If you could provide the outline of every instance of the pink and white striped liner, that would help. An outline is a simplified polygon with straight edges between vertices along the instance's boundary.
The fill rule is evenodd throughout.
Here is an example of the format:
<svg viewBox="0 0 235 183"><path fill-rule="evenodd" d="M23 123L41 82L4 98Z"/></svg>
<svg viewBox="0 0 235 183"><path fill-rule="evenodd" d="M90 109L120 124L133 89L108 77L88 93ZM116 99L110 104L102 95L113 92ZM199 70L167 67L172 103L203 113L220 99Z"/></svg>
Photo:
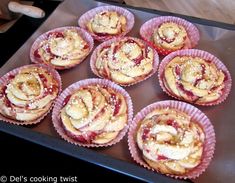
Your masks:
<svg viewBox="0 0 235 183"><path fill-rule="evenodd" d="M124 137L127 132L133 117L133 109L131 97L129 95L123 88L116 84L108 80L102 79L90 78L92 79L87 79L79 81L71 85L65 89L57 99L54 106L52 113L52 119L53 125L57 132L64 140L68 142L79 146L88 147L104 147L111 146L119 142ZM63 103L67 96L71 95L72 94L76 91L80 89L82 87L89 86L91 85L99 85L109 87L113 89L117 92L123 95L126 100L127 104L128 112L128 118L127 125L121 130L116 138L109 142L105 144L85 144L77 141L72 138L66 134L65 130L64 130L60 116L60 112L63 107Z"/></svg>
<svg viewBox="0 0 235 183"><path fill-rule="evenodd" d="M43 64L29 64L31 65L26 65L15 69L7 73L3 76L0 79L0 85L4 85L6 86L9 82L9 76L14 76L18 74L22 69L24 69L32 67L40 67L48 71L48 73L51 73L53 77L57 82L59 85L59 90L58 95L59 95L62 89L62 83L61 78L58 72L54 69L53 68ZM27 121L23 122L11 119L4 116L0 114L0 120L2 120L6 122L18 125L29 125L36 124L42 121L45 116L49 113L52 108L54 104L54 102L53 102L49 110L42 116L36 120L32 121Z"/></svg>
<svg viewBox="0 0 235 183"><path fill-rule="evenodd" d="M54 68L58 70L62 70L67 69L74 67L79 64L83 61L84 61L86 57L90 54L94 46L94 41L91 35L85 30L81 28L74 26L65 26L67 27L62 27L56 28L46 32L41 35L36 39L31 47L30 52L30 58L33 63L36 63L49 65ZM35 57L34 55L35 49L36 51L39 47L41 42L47 39L47 35L54 32L63 32L69 29L73 29L77 30L78 34L88 43L89 47L90 48L88 53L87 56L82 59L77 61L77 63L67 66L54 66L56 65L46 63L42 60Z"/></svg>
<svg viewBox="0 0 235 183"><path fill-rule="evenodd" d="M101 42L117 37L121 37L125 36L128 32L130 32L133 27L135 22L134 17L134 15L129 11L123 8L116 6L101 6L90 10L85 13L79 18L78 23L80 27L87 30L87 23L97 14L104 11L114 11L121 15L125 16L127 20L127 24L126 31L121 33L117 35L111 36L99 36L91 32L90 33L94 39L99 41Z"/></svg>
<svg viewBox="0 0 235 183"><path fill-rule="evenodd" d="M151 112L156 109L163 109L167 108L172 109L176 109L185 113L191 116L191 120L194 122L198 123L202 128L205 134L205 140L203 152L202 159L201 163L196 167L184 175L179 175L165 174L168 176L179 179L194 179L204 172L209 165L213 157L216 142L214 129L210 121L206 115L201 111L195 107L191 105L184 102L177 101L171 100L165 100L167 101L162 101L151 104L144 108L139 112L137 114L134 118L130 126L128 134L128 142L129 150L133 159L139 164L144 167L150 170L155 171L156 171L147 164L144 160L136 142L136 136L137 128L139 125L140 121L144 119L145 116Z"/></svg>
<svg viewBox="0 0 235 183"><path fill-rule="evenodd" d="M223 63L223 62L213 55L208 52L202 50L194 49L187 49L183 50L179 50L175 52L173 52L166 56L162 61L159 66L158 75L159 83L164 92L168 94L170 96L176 99L181 100L185 100L181 98L171 94L166 88L164 84L163 77L164 72L165 68L170 61L177 56L189 56L202 58L202 59L210 61L215 64L218 69L223 71L226 75L227 79L225 82L225 87L223 91L223 95L217 100L213 102L205 103L204 104L200 103L201 104L195 103L196 104L206 106L210 106L217 105L225 101L229 94L231 90L232 84L232 79L229 71ZM191 101L186 101L189 102Z"/></svg>
<svg viewBox="0 0 235 183"><path fill-rule="evenodd" d="M90 62L90 66L93 73L97 76L101 78L103 77L100 75L99 74L95 65L96 65L97 53L98 51L107 46L109 46L113 43L115 43L119 41L121 41L125 39L133 39L141 42L146 45L146 43L142 40L137 38L131 37L123 37L119 38L114 38L110 40L104 42L97 46L93 52L91 56ZM146 76L142 79L129 84L125 85L118 83L116 83L122 86L130 86L136 84L149 78L157 71L159 63L159 57L157 52L153 49L154 53L153 64L153 68L152 72L151 72ZM104 79L108 79L110 78L106 78ZM110 79L111 81L111 78Z"/></svg>
<svg viewBox="0 0 235 183"><path fill-rule="evenodd" d="M142 25L140 29L140 35L142 39L143 39L149 44L155 48L160 55L167 55L172 52L174 51L170 50L167 50L158 46L152 42L151 38L155 29L159 27L162 23L171 22L175 23L184 27L185 28L189 38L190 42L191 43L186 44L182 49L188 49L193 48L197 45L200 38L199 31L196 26L189 22L183 19L178 17L168 16L162 16L154 18L153 18L149 20Z"/></svg>

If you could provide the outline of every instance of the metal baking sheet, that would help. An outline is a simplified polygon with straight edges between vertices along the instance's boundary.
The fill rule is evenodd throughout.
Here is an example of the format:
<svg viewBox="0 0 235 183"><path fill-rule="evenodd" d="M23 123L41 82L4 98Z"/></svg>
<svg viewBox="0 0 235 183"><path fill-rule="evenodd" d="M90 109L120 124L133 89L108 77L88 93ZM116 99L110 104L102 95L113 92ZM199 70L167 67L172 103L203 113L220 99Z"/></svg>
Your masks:
<svg viewBox="0 0 235 183"><path fill-rule="evenodd" d="M126 136L121 142L111 147L94 149L83 148L67 143L61 139L54 129L51 120L51 113L40 124L27 127L23 127L0 122L0 130L36 143L86 161L135 177L142 180L154 182L188 182L181 180L176 180L154 172L149 171L139 166L132 160L128 149ZM216 148L214 158L205 172L198 178L192 181L196 182L222 182L225 180L235 180L235 146L232 145L235 143L235 115L233 114L235 107L235 89L233 84L230 95L225 102L217 106L207 107L197 107L203 111L209 118L214 126L216 135ZM65 26L76 26L78 18L87 11L93 8L104 4L100 2L89 1L85 0L67 0L60 4L56 10L12 57L8 61L0 70L0 76L17 67L30 63L29 54L30 47L36 38L43 33L53 28ZM235 78L235 63L234 59L235 47L235 27L227 24L223 24L199 19L190 17L182 16L196 25L199 29L201 37L197 48L210 52L222 60L230 71L233 79ZM125 88L132 98L134 107L134 115L144 107L154 102L168 99L172 99L163 92L159 85L156 72L152 77L145 81L130 87ZM76 67L68 70L58 71L61 75L64 89L71 84L82 79L91 78L95 77L89 66L90 54L86 60ZM161 15L173 15L169 13L157 11L145 11L124 6L134 14L135 18L135 25L132 31L127 35L139 37L138 30L143 23L151 18Z"/></svg>

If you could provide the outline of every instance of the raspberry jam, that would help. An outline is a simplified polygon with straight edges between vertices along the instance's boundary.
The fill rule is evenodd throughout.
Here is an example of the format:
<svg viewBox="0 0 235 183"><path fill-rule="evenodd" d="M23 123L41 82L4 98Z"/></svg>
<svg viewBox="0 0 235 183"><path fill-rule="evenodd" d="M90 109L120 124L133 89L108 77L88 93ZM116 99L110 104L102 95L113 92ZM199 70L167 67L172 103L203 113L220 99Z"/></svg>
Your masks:
<svg viewBox="0 0 235 183"><path fill-rule="evenodd" d="M113 101L111 101L114 106L114 110L113 114L114 116L118 114L120 110L121 100L122 99L117 99L117 96L115 94L111 94L111 100Z"/></svg>
<svg viewBox="0 0 235 183"><path fill-rule="evenodd" d="M68 95L64 100L62 105L65 106L67 104L71 97L71 95Z"/></svg>
<svg viewBox="0 0 235 183"><path fill-rule="evenodd" d="M146 140L148 138L150 130L149 128L145 128L143 131L142 138L144 140Z"/></svg>
<svg viewBox="0 0 235 183"><path fill-rule="evenodd" d="M40 56L39 51L37 48L34 52L34 57L39 58L41 58L41 54Z"/></svg>
<svg viewBox="0 0 235 183"><path fill-rule="evenodd" d="M177 83L177 85L178 89L179 89L185 93L190 99L192 101L194 101L198 99L198 97L193 94L193 92L186 90L182 84L181 83Z"/></svg>
<svg viewBox="0 0 235 183"><path fill-rule="evenodd" d="M59 32L52 32L47 35L48 38L53 37L58 38L62 37L60 38L64 38L64 37L63 33Z"/></svg>
<svg viewBox="0 0 235 183"><path fill-rule="evenodd" d="M47 83L48 80L47 79L44 75L39 73L38 75L43 83Z"/></svg>
<svg viewBox="0 0 235 183"><path fill-rule="evenodd" d="M133 60L136 65L139 65L144 58L142 53L140 56Z"/></svg>
<svg viewBox="0 0 235 183"><path fill-rule="evenodd" d="M177 65L175 68L175 73L178 77L179 76L181 75L181 71L179 66Z"/></svg>
<svg viewBox="0 0 235 183"><path fill-rule="evenodd" d="M88 43L87 45L86 43L83 48L84 49L88 49L89 47Z"/></svg>
<svg viewBox="0 0 235 183"><path fill-rule="evenodd" d="M167 160L168 158L166 156L162 155L158 155L157 158L157 160Z"/></svg>
<svg viewBox="0 0 235 183"><path fill-rule="evenodd" d="M178 123L177 123L173 120L167 120L166 124L171 126L175 128L176 129L180 128L179 127Z"/></svg>

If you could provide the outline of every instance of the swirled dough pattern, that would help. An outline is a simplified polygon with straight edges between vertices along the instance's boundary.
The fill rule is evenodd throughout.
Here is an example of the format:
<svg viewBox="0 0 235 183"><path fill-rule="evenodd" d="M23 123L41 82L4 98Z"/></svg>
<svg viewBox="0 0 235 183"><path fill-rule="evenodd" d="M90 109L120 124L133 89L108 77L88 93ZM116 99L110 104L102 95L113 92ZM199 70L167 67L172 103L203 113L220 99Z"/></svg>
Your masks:
<svg viewBox="0 0 235 183"><path fill-rule="evenodd" d="M20 70L18 74L9 77L8 85L0 87L0 113L5 116L9 118L24 122L25 121L33 121L39 118L44 114L48 112L54 100L57 96L59 92L59 84L48 71L40 67L31 67Z"/></svg>
<svg viewBox="0 0 235 183"><path fill-rule="evenodd" d="M178 50L184 47L185 44L188 39L187 33L184 27L176 23L170 22L164 22L166 23L162 23L159 27L154 30L152 37L154 44L159 47L167 50L171 50L173 51Z"/></svg>
<svg viewBox="0 0 235 183"><path fill-rule="evenodd" d="M121 33L126 31L126 24L127 24L125 16L121 15L114 11L105 11L98 13L87 23L87 25L88 31L95 34L98 36L102 36L117 35Z"/></svg>
<svg viewBox="0 0 235 183"><path fill-rule="evenodd" d="M184 100L195 103L199 104L203 104L212 102L218 100L223 93L224 86L224 82L226 78L224 72L218 69L214 63L203 59L198 57L182 56L177 56L169 62L165 68L163 76L163 81L164 85L171 94Z"/></svg>
<svg viewBox="0 0 235 183"><path fill-rule="evenodd" d="M101 77L109 79L119 84L126 85L137 82L137 81L142 80L146 77L153 71L153 67L154 57L153 49L147 46L138 39L125 38L121 40L113 43L109 46L106 46L97 51L97 57L95 65L98 73Z"/></svg>
<svg viewBox="0 0 235 183"><path fill-rule="evenodd" d="M190 116L180 111L173 109L165 108L167 109L156 109L148 114L146 116L140 123L137 133L136 138L138 146L142 153L143 158L147 163L151 167L162 173L167 174L175 174L180 175L184 174L194 168L200 164L203 151L203 145L205 138L204 132L200 126L196 123L191 120Z"/></svg>
<svg viewBox="0 0 235 183"><path fill-rule="evenodd" d="M75 92L65 100L65 104L61 111L61 116L62 124L68 136L82 143L93 144L104 144L109 142L115 138L119 133L127 124L128 115L127 110L127 104L123 95L110 88L105 87L100 85L92 85L85 87L81 88Z"/></svg>
<svg viewBox="0 0 235 183"><path fill-rule="evenodd" d="M52 32L47 35L46 39L43 39L40 43L38 47L34 52L34 55L35 59L39 60L44 63L49 64L56 67L61 68L72 66L80 63L89 53L90 48L89 47L89 43L84 40L79 34L77 30L70 28L72 29L67 29L63 31Z"/></svg>

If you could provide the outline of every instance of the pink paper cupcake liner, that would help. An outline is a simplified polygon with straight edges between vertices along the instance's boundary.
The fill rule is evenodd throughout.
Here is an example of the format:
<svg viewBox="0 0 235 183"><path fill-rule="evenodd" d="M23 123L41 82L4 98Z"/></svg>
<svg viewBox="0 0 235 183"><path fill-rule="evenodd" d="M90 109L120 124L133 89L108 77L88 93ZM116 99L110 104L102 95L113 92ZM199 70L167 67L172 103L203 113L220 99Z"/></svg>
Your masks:
<svg viewBox="0 0 235 183"><path fill-rule="evenodd" d="M225 73L226 76L225 87L223 90L223 94L218 100L207 103L203 103L205 104L195 102L195 104L206 106L210 106L217 105L225 101L229 94L231 90L232 83L232 79L229 71L223 63L223 62L213 55L205 51L196 49L187 49L183 50L179 50L168 55L163 59L159 66L158 75L159 83L164 92L168 94L170 96L176 99L181 100L185 100L181 98L176 96L169 92L165 86L162 77L163 79L163 76L165 68L170 61L177 56L186 56L199 57L203 59L208 60L215 64L217 68ZM189 102L191 101L186 101Z"/></svg>
<svg viewBox="0 0 235 183"><path fill-rule="evenodd" d="M172 52L174 51L172 50L168 50L160 47L153 43L153 41L151 41L151 38L155 29L161 25L163 23L168 22L172 22L182 26L186 29L190 42L191 43L186 45L181 49L187 49L194 48L198 43L200 37L199 32L196 26L189 22L181 18L170 16L161 16L159 17L158 17L151 19L143 24L140 29L140 35L147 43L151 45L156 49L159 54L163 55L167 55Z"/></svg>
<svg viewBox="0 0 235 183"><path fill-rule="evenodd" d="M194 179L203 173L209 165L213 157L216 142L214 129L210 121L206 115L198 109L195 107L191 105L184 102L177 101L171 100L165 100L167 101L162 101L154 103L146 107L139 112L137 114L134 118L129 129L128 136L128 142L129 150L133 159L139 164L144 167L150 170L155 171L156 171L147 164L142 157L142 155L137 145L135 137L136 135L137 128L139 123L145 116L151 112L156 109L162 109L166 108L175 109L179 110L191 116L192 121L196 122L197 123L201 126L204 131L206 138L205 140L203 154L201 163L196 167L184 175L178 175L166 174L166 175L174 178L183 179Z"/></svg>
<svg viewBox="0 0 235 183"><path fill-rule="evenodd" d="M61 78L59 74L56 70L51 67L47 66L43 64L29 64L31 65L26 65L15 69L7 73L3 76L0 79L0 85L7 85L9 81L9 77L14 76L19 73L22 69L33 67L39 67L45 69L50 73L52 74L54 79L56 80L59 85L59 90L58 95L59 95L62 89L62 83ZM20 125L29 125L36 124L42 121L47 114L49 113L52 108L54 104L54 102L53 102L49 110L39 118L33 121L31 121L23 122L12 119L6 117L1 114L0 115L0 120L13 124Z"/></svg>
<svg viewBox="0 0 235 183"><path fill-rule="evenodd" d="M117 35L111 36L99 36L95 34L90 32L90 33L94 39L102 42L113 38L116 37L121 37L125 36L128 32L130 32L133 27L135 22L134 17L134 15L129 11L123 8L116 6L99 6L101 7L97 7L88 11L79 18L78 23L80 27L87 30L87 23L97 14L104 11L114 11L121 15L125 16L127 20L127 24L126 31L121 33Z"/></svg>
<svg viewBox="0 0 235 183"><path fill-rule="evenodd" d="M140 39L132 37L120 37L118 38L114 38L110 40L106 41L102 43L98 46L96 47L91 56L90 62L90 66L93 73L97 76L101 78L103 78L104 77L100 76L96 68L95 63L96 65L97 53L98 51L107 46L109 46L113 43L120 41L124 39L131 39L135 40L140 41L146 45L145 42ZM152 72L150 73L142 79L138 81L134 82L130 84L125 85L118 83L116 83L122 86L130 86L136 84L149 78L157 71L159 62L159 57L157 52L153 49L154 53L153 68ZM104 79L108 79L110 78L106 78ZM110 79L111 81L111 78Z"/></svg>
<svg viewBox="0 0 235 183"><path fill-rule="evenodd" d="M73 26L65 26L67 27L62 27L56 28L47 32L44 33L37 38L33 44L30 50L30 58L33 63L39 63L49 65L54 68L58 70L62 70L67 69L74 67L79 64L83 61L85 60L85 59L91 52L94 46L94 41L91 35L85 30L81 28ZM81 60L80 59L77 63L69 65L70 66L55 66L51 64L48 64L43 61L42 60L35 57L34 54L35 50L37 50L38 49L41 42L47 39L48 35L49 34L55 32L63 32L69 29L76 29L79 35L89 44L89 48L90 48L89 52L86 57Z"/></svg>
<svg viewBox="0 0 235 183"><path fill-rule="evenodd" d="M75 145L86 147L104 147L111 146L119 142L124 137L128 130L130 124L133 117L133 110L132 101L129 95L123 88L116 84L108 80L92 78L93 79L87 79L79 81L71 85L63 91L56 101L52 112L52 119L53 125L58 134L66 141ZM128 121L126 126L121 130L116 138L109 142L104 144L87 144L77 141L73 138L71 136L67 135L65 130L63 127L62 122L60 116L60 112L63 107L63 104L67 97L74 93L76 91L82 87L89 86L92 85L99 85L109 87L122 94L126 100L128 109Z"/></svg>

